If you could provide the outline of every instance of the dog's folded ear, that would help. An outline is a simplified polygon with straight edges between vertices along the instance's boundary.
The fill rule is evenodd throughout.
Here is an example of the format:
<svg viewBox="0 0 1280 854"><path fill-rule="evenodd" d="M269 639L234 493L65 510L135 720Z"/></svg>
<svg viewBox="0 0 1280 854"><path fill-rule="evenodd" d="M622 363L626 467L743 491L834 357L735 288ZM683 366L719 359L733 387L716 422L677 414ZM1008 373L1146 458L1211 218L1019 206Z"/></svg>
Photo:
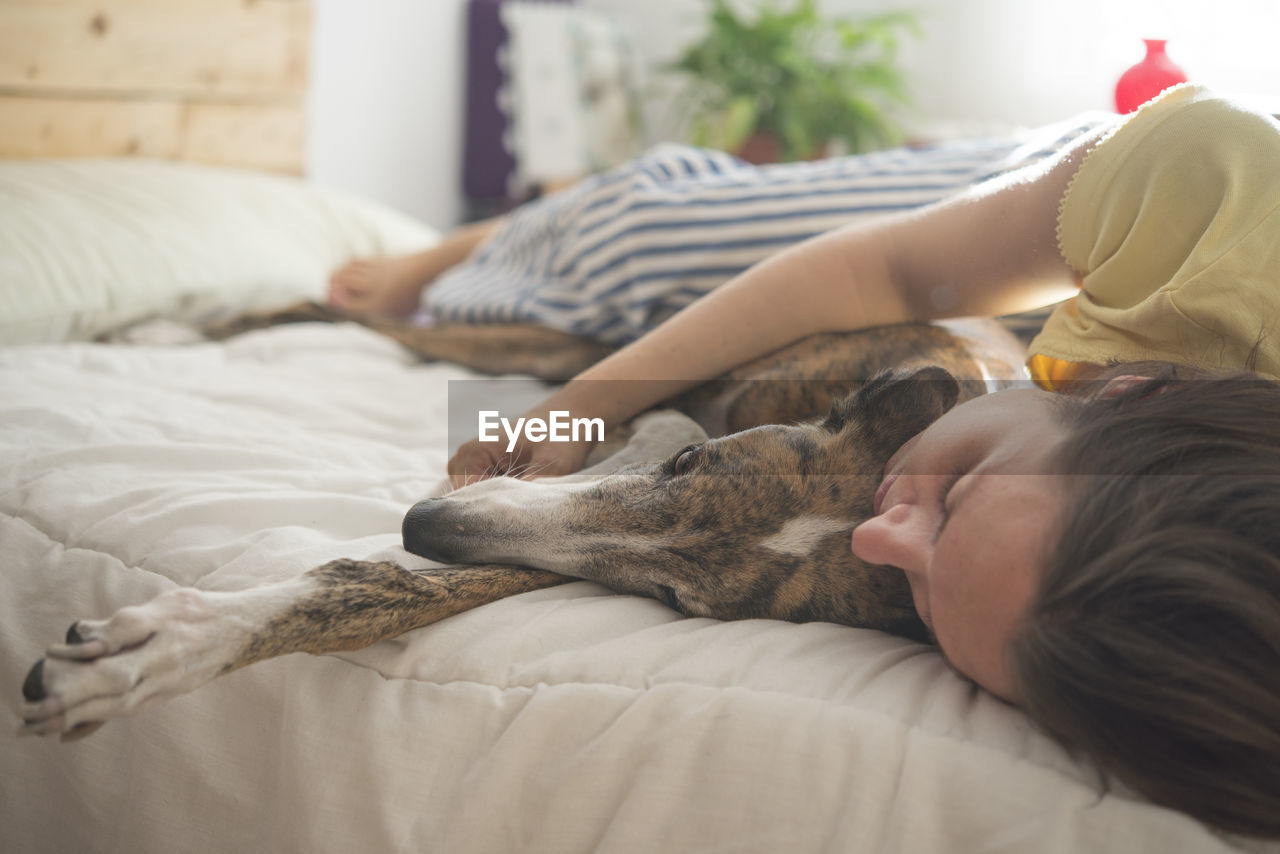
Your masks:
<svg viewBox="0 0 1280 854"><path fill-rule="evenodd" d="M842 431L855 424L862 439L882 439L894 449L936 420L956 404L960 391L958 382L946 369L931 365L915 369L881 372L852 395L835 402L823 426L834 432Z"/></svg>

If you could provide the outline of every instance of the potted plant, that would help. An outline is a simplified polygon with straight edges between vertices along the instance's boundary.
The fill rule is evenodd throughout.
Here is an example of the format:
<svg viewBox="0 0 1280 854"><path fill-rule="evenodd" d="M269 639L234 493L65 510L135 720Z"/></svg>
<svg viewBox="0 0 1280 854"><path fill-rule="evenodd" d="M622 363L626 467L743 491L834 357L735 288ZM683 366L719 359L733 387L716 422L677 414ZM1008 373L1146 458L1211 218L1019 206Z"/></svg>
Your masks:
<svg viewBox="0 0 1280 854"><path fill-rule="evenodd" d="M829 142L840 140L852 153L896 143L901 136L888 108L909 102L903 73L895 63L901 33L918 34L918 22L911 12L896 12L858 19L821 17L813 0L800 0L789 10L765 4L752 19L735 11L729 0L712 0L706 35L666 68L683 73L689 81L681 97L684 110L691 118L694 144L735 152L753 162L805 159L821 155Z"/></svg>

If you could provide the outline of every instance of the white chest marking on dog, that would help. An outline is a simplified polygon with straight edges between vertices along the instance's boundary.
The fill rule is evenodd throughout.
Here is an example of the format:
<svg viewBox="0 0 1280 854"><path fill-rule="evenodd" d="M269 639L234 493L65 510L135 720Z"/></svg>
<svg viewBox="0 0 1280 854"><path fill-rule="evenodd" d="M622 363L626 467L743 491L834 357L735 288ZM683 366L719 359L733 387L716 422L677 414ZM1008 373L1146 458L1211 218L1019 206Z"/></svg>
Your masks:
<svg viewBox="0 0 1280 854"><path fill-rule="evenodd" d="M786 521L780 530L761 542L763 547L776 552L796 556L802 556L809 553L825 535L852 529L852 522L828 517L803 516Z"/></svg>

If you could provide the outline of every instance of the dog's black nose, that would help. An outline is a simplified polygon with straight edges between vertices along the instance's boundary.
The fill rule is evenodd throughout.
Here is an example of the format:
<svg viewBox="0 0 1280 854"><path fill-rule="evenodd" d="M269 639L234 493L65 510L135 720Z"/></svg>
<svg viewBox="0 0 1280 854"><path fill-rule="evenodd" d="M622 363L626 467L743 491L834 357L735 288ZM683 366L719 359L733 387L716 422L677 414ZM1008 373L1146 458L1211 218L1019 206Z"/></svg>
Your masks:
<svg viewBox="0 0 1280 854"><path fill-rule="evenodd" d="M402 524L402 540L404 548L411 553L435 561L448 563L455 561L441 546L437 539L431 536L434 527L433 520L443 507L444 498L431 498L415 504L407 513Z"/></svg>

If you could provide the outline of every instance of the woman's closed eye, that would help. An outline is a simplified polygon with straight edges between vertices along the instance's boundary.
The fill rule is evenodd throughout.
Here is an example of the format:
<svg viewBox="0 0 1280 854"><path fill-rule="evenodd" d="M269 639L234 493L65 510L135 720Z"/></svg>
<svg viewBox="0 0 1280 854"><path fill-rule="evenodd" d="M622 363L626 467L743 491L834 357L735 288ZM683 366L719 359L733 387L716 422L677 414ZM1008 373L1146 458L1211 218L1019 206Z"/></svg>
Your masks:
<svg viewBox="0 0 1280 854"><path fill-rule="evenodd" d="M954 502L951 497L953 490L961 479L968 473L964 469L947 477L938 490L939 511L939 522L933 536L933 542L936 543L949 520L954 508Z"/></svg>

